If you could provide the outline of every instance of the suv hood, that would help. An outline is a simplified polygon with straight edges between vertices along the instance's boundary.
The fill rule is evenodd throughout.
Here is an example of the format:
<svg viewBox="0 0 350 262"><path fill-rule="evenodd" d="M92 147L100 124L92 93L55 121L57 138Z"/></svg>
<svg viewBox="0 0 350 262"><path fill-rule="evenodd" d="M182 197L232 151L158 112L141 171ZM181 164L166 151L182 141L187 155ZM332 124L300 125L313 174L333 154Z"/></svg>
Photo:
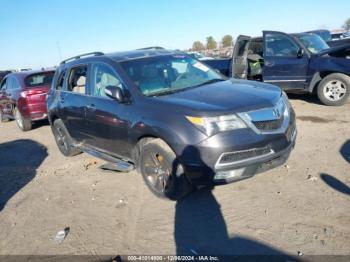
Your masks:
<svg viewBox="0 0 350 262"><path fill-rule="evenodd" d="M230 79L230 80L219 82L182 91L168 95L153 97L160 102L168 104L169 110L171 109L170 105L175 106L173 109L177 111L183 111L187 113L191 111L197 115L216 115L219 113L232 113L245 112L258 109L275 106L281 95L281 91L279 87L268 84L253 81Z"/></svg>

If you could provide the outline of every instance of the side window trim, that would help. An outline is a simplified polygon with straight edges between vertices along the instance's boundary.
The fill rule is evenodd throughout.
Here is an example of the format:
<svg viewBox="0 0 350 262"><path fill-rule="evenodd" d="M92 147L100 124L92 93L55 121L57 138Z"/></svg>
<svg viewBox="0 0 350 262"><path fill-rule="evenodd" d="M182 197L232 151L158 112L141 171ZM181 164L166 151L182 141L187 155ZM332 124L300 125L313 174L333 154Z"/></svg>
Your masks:
<svg viewBox="0 0 350 262"><path fill-rule="evenodd" d="M67 71L64 67L64 69L59 72L58 71L57 81L52 82L57 84L54 86L54 90L60 91L65 89L66 71ZM62 81L62 85L60 85L61 83Z"/></svg>

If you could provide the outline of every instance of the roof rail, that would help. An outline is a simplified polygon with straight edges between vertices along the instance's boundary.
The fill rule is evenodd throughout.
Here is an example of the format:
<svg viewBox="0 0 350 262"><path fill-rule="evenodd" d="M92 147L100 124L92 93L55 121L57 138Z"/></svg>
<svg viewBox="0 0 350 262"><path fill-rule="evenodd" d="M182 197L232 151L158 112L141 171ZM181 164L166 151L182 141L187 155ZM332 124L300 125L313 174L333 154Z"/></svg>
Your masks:
<svg viewBox="0 0 350 262"><path fill-rule="evenodd" d="M69 61L79 59L83 57L90 56L100 56L105 54L102 52L89 52L91 53L87 53L76 56L63 60L60 64L64 64Z"/></svg>
<svg viewBox="0 0 350 262"><path fill-rule="evenodd" d="M150 46L152 47L148 47L137 49L138 50L164 50L165 48L158 46Z"/></svg>

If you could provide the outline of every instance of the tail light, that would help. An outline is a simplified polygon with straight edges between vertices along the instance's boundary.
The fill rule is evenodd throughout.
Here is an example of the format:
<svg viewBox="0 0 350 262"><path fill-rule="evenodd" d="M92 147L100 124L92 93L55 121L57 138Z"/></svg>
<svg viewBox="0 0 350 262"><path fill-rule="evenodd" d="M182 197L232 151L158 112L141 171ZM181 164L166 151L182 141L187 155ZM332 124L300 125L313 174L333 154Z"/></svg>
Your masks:
<svg viewBox="0 0 350 262"><path fill-rule="evenodd" d="M47 92L42 90L38 90L32 89L34 90L26 90L21 92L20 95L23 97L25 97L37 95L46 95L47 93Z"/></svg>

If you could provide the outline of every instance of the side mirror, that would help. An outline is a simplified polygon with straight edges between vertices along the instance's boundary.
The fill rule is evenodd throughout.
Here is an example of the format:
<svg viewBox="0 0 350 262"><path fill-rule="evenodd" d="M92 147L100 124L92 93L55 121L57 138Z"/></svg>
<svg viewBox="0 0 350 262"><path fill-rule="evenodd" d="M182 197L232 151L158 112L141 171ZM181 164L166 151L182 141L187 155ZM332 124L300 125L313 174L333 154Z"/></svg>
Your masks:
<svg viewBox="0 0 350 262"><path fill-rule="evenodd" d="M302 58L304 55L304 49L300 48L297 53L297 57L300 58Z"/></svg>
<svg viewBox="0 0 350 262"><path fill-rule="evenodd" d="M107 86L105 89L105 94L109 97L113 99L118 101L119 102L123 102L124 100L124 96L122 88L118 86Z"/></svg>

